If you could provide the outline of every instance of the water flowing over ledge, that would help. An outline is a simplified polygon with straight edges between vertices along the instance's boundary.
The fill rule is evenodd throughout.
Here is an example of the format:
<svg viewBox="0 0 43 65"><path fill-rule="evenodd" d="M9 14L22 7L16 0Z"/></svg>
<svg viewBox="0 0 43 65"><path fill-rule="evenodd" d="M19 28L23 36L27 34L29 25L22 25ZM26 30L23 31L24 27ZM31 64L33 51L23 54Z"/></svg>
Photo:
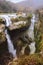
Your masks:
<svg viewBox="0 0 43 65"><path fill-rule="evenodd" d="M16 49L14 49L13 43L10 38L10 34L9 36L8 32L6 28L5 32L8 44L8 48L9 52L10 53L14 56L12 57L16 57Z"/></svg>
<svg viewBox="0 0 43 65"><path fill-rule="evenodd" d="M25 14L24 16L24 13L19 15L18 16L15 12L15 14L2 14L1 13L0 18L3 18L3 20L7 28L8 26L9 30L19 29L30 25L30 22L26 21L27 20L24 21L23 19L17 22L16 23L15 19L13 23L11 19L13 19L18 18L19 20L19 17L25 18L26 20L27 15Z"/></svg>
<svg viewBox="0 0 43 65"><path fill-rule="evenodd" d="M30 43L30 45L28 45L30 49L30 54L34 54L36 49L35 47L35 41L34 41L34 23L35 23L35 14L32 14L31 24L30 27L28 28L27 33L29 38L30 37L33 41L32 43ZM8 49L10 54L11 53L13 55L13 57L17 57L16 51L18 50L14 49L14 46L12 41L10 37L10 34L8 32L7 28L5 29L5 35L6 35L7 43L8 43ZM4 15L2 16L1 14L0 17L5 18L5 25L6 27L10 27L11 26L12 29L12 22L11 20L10 17L12 17L12 16ZM22 24L24 26L26 25L26 21L19 21L19 22L15 22L14 24L15 24L15 28L14 29L17 29L18 27L20 28L19 25L21 25ZM14 16L14 15L13 15ZM25 24L25 25L24 24ZM34 49L33 49L34 48ZM24 52L24 51L23 52Z"/></svg>

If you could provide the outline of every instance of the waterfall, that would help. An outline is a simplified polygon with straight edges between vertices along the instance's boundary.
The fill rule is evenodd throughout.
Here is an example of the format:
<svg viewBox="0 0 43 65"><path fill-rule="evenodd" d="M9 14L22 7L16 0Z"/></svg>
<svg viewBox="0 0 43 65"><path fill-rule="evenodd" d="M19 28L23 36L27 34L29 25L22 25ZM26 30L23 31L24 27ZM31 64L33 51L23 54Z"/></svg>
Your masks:
<svg viewBox="0 0 43 65"><path fill-rule="evenodd" d="M33 16L31 20L31 24L30 27L27 32L28 36L34 41L29 45L30 50L30 54L36 53L35 52L36 48L35 47L34 35L34 23L36 22L35 18L35 14L32 14Z"/></svg>
<svg viewBox="0 0 43 65"><path fill-rule="evenodd" d="M5 16L4 19L5 17L6 23L5 24L7 27L12 24L12 23L9 16Z"/></svg>
<svg viewBox="0 0 43 65"><path fill-rule="evenodd" d="M16 50L14 48L13 43L10 38L10 34L9 36L8 32L6 28L5 32L8 44L8 48L9 52L10 53L14 56L12 57L16 57Z"/></svg>
<svg viewBox="0 0 43 65"><path fill-rule="evenodd" d="M14 49L13 43L11 39L9 33L8 35L8 30L6 28L5 32L8 45L9 54L10 53L14 56L12 57L17 57L16 53L16 49ZM35 19L35 14L32 14L33 16L31 20L31 24L29 29L27 31L28 36L33 40L34 40L34 23L36 22ZM5 18L6 22L5 24L7 27L11 25L12 23L9 16L11 15L3 15L1 16L0 14L1 17ZM35 51L36 50L35 45L35 41L34 41L29 45L30 49L30 54L33 54ZM12 14L12 16L13 16L13 15ZM19 21L19 23L20 23L20 22ZM22 22L21 21L21 23L22 23ZM18 24L18 23L17 22L17 24ZM23 49L24 49L24 48L23 47ZM24 54L24 51L23 52Z"/></svg>
<svg viewBox="0 0 43 65"><path fill-rule="evenodd" d="M35 45L34 36L34 25L36 21L35 18L35 14L33 14L33 16L31 20L31 25L29 29L29 36L34 42L33 42L29 45L30 49L30 54L34 54L36 50Z"/></svg>
<svg viewBox="0 0 43 65"><path fill-rule="evenodd" d="M7 27L12 24L12 23L9 16L7 15L0 15L0 17L4 18L6 22L5 23L5 24Z"/></svg>
<svg viewBox="0 0 43 65"><path fill-rule="evenodd" d="M27 32L28 36L33 39L31 40L34 40L34 28L35 18L35 14L33 14L33 16L31 20L31 24Z"/></svg>
<svg viewBox="0 0 43 65"><path fill-rule="evenodd" d="M8 32L6 28L5 32L8 45L9 54L10 53L14 56L12 57L16 57L16 49L14 49L13 43L10 38L10 34L9 36ZM5 15L6 16L2 16L5 18L6 22L6 24L5 24L7 27L11 25L12 22L11 21L9 17Z"/></svg>

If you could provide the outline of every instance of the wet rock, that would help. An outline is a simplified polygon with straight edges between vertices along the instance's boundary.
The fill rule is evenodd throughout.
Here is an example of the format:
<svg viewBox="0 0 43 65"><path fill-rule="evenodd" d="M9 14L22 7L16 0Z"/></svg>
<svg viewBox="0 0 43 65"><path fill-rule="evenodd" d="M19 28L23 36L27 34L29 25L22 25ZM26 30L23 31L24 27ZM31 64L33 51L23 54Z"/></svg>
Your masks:
<svg viewBox="0 0 43 65"><path fill-rule="evenodd" d="M43 10L42 8L39 12L39 17L40 23L40 27L41 39L40 46L40 50L43 57Z"/></svg>

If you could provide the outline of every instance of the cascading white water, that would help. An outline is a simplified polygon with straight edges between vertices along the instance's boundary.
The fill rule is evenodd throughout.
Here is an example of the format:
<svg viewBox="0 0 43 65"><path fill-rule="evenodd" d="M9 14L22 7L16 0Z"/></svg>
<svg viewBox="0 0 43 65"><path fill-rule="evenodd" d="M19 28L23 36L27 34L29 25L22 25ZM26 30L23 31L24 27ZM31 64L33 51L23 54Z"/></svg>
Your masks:
<svg viewBox="0 0 43 65"><path fill-rule="evenodd" d="M12 24L12 23L9 16L7 15L0 15L0 17L4 18L6 20L5 24L7 27Z"/></svg>
<svg viewBox="0 0 43 65"><path fill-rule="evenodd" d="M36 22L35 19L35 14L33 14L33 16L31 20L31 23L30 28L29 28L27 33L29 37L33 40L34 40L34 23ZM30 54L34 54L36 49L35 46L35 42L33 42L29 45L30 49Z"/></svg>
<svg viewBox="0 0 43 65"><path fill-rule="evenodd" d="M33 41L34 39L34 25L36 21L35 18L35 14L33 14L33 16L31 20L31 25L29 29L30 30L29 33L30 31L29 35L32 39ZM34 54L36 50L35 46L35 42L33 42L29 45L30 49L30 54Z"/></svg>
<svg viewBox="0 0 43 65"><path fill-rule="evenodd" d="M31 24L27 32L28 32L28 36L33 39L31 40L34 40L34 28L35 18L35 14L33 14L33 16L31 20Z"/></svg>
<svg viewBox="0 0 43 65"><path fill-rule="evenodd" d="M10 38L10 34L9 36L8 32L6 28L5 32L8 44L8 48L9 52L10 53L14 56L12 57L16 57L16 49L14 49L13 43Z"/></svg>
<svg viewBox="0 0 43 65"><path fill-rule="evenodd" d="M5 16L6 24L7 27L12 24L12 23L9 16Z"/></svg>
<svg viewBox="0 0 43 65"><path fill-rule="evenodd" d="M8 47L9 53L10 53L14 56L12 57L16 57L16 49L14 49L13 43L10 38L10 34L9 36L7 29L5 30L6 38L8 43ZM7 24L5 24L8 28L9 24L10 26L12 22L11 21L9 17L10 16L5 15L1 16L1 17L5 18L6 22L5 23Z"/></svg>

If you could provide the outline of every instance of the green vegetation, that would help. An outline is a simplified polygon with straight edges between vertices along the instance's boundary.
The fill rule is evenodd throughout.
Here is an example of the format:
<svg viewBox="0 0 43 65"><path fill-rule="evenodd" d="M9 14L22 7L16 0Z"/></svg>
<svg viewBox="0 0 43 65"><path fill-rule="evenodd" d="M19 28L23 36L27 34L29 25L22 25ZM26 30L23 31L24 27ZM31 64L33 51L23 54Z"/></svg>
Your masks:
<svg viewBox="0 0 43 65"><path fill-rule="evenodd" d="M34 32L35 39L36 45L36 52L38 53L42 51L43 53L43 14L42 13L38 11L39 13L38 12L39 16L39 20L38 23L35 23Z"/></svg>
<svg viewBox="0 0 43 65"><path fill-rule="evenodd" d="M40 43L41 45L40 44L40 49L43 53L43 12L39 12L39 16L40 24L40 30L42 38Z"/></svg>
<svg viewBox="0 0 43 65"><path fill-rule="evenodd" d="M41 43L40 45L41 39L41 34L40 30L37 29L37 27L34 27L34 33L36 45L36 52L39 52L40 51L40 47Z"/></svg>
<svg viewBox="0 0 43 65"><path fill-rule="evenodd" d="M32 18L32 14L28 14L27 17L27 19L31 19Z"/></svg>

